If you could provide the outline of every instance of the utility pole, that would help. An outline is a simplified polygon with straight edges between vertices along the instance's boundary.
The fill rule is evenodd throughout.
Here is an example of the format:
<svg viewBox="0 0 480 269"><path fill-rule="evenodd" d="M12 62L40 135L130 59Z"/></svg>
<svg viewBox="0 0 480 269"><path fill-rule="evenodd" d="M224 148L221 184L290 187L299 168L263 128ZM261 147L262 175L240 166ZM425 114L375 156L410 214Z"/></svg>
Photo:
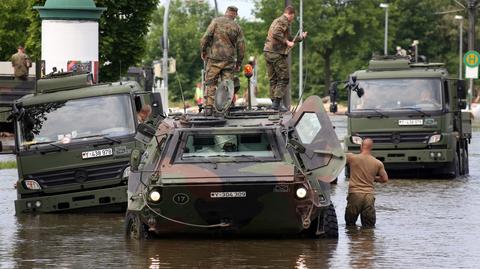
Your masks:
<svg viewBox="0 0 480 269"><path fill-rule="evenodd" d="M476 13L476 9L478 5L478 0L468 0L467 6L468 14L468 19L469 23L468 28L468 50L475 50L475 31ZM473 79L469 80L468 98L467 100L468 108L470 108L470 104L472 99L473 87Z"/></svg>
<svg viewBox="0 0 480 269"><path fill-rule="evenodd" d="M286 108L289 108L291 103L291 79L289 80L289 84L287 88L287 93L285 93L283 100L283 102ZM292 61L290 53L289 52L288 59L289 78L291 78L292 72L291 71ZM285 7L292 5L292 0L285 0ZM290 33L291 31L291 25L290 27Z"/></svg>
<svg viewBox="0 0 480 269"><path fill-rule="evenodd" d="M218 16L219 12L218 11L218 5L217 0L214 0L215 10L215 16Z"/></svg>
<svg viewBox="0 0 480 269"><path fill-rule="evenodd" d="M168 49L169 45L168 38L168 22L169 10L170 0L167 0L165 4L164 5L165 11L164 9L163 31L163 49L162 74L163 78L162 97L163 108L165 113L168 114Z"/></svg>
<svg viewBox="0 0 480 269"><path fill-rule="evenodd" d="M299 100L299 104L302 104L303 84L303 42L299 44ZM303 0L300 0L300 9L299 16L300 20L299 31L299 35L302 35L303 31Z"/></svg>

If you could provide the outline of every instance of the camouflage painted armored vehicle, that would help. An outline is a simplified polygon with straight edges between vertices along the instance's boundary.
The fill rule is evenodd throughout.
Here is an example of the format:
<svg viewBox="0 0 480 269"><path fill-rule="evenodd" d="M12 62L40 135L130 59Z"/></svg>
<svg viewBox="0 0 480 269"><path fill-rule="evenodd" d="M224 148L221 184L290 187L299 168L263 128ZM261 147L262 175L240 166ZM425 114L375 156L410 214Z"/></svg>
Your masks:
<svg viewBox="0 0 480 269"><path fill-rule="evenodd" d="M348 108L347 135L345 139L346 149L351 152L359 152L362 139L368 137L374 140L375 145L372 153L375 157L383 162L390 175L407 175L413 172L413 176L432 175L454 177L469 173L468 148L472 135L470 113L461 111L466 107L466 93L464 81L451 77L442 63L412 63L407 59L387 56L376 58L370 61L368 69L356 71L350 76L348 98ZM332 92L334 98L336 90L334 85ZM331 110L335 112L335 104Z"/></svg>
<svg viewBox="0 0 480 269"><path fill-rule="evenodd" d="M16 213L40 212L91 211L99 212L125 210L127 197L126 192L131 150L142 145L133 138L139 121L149 120L143 110L150 110L150 118L162 114L159 97L149 92L143 91L136 82L120 83L100 85L91 85L91 75L85 74L38 80L37 93L25 96L14 103L12 114L14 118L16 139L16 153L19 179L17 183L17 199L15 203Z"/></svg>
<svg viewBox="0 0 480 269"><path fill-rule="evenodd" d="M131 162L132 166L128 186L128 208L125 221L126 235L131 238L142 239L152 235L173 234L207 234L238 235L273 234L284 235L307 234L313 237L338 237L338 229L336 213L330 198L330 182L336 178L345 164L344 153L319 97L314 96L307 99L296 112L281 114L270 111L231 111L224 117L203 117L199 115L189 115L178 118L167 118L156 129L138 134L141 141L151 139L144 153L134 149Z"/></svg>

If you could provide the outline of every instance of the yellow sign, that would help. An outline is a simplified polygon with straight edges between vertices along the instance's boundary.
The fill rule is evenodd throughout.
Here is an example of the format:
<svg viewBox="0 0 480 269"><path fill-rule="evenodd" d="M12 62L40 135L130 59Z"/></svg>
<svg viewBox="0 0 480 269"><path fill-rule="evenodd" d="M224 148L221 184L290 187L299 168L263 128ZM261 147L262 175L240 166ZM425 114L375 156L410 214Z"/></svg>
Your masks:
<svg viewBox="0 0 480 269"><path fill-rule="evenodd" d="M478 52L474 51L468 51L464 56L464 62L467 67L475 67L479 66L480 62L480 55Z"/></svg>

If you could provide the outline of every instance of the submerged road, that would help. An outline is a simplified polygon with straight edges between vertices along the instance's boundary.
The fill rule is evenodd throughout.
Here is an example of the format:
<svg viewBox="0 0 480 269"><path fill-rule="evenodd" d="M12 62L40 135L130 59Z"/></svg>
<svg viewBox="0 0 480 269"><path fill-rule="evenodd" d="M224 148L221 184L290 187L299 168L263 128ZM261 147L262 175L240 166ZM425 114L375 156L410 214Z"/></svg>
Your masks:
<svg viewBox="0 0 480 269"><path fill-rule="evenodd" d="M386 185L377 185L377 227L373 229L360 229L346 230L343 218L348 183L342 175L332 190L332 196L339 218L339 240L284 239L280 240L268 239L161 239L139 242L126 240L123 234L123 214L75 215L71 214L14 216L14 202L16 195L13 185L17 178L16 170L0 170L0 268L189 268L404 268L477 268L480 263L480 210L480 145L480 127L474 133L470 150L470 175L451 180L392 180ZM333 117L339 138L346 133L346 117Z"/></svg>

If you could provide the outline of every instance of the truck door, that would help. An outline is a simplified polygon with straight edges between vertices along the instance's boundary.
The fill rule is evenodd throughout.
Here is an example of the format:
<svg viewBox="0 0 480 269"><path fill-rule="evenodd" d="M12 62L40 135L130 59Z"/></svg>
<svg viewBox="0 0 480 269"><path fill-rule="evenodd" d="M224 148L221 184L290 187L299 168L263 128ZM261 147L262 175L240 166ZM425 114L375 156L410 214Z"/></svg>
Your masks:
<svg viewBox="0 0 480 269"><path fill-rule="evenodd" d="M288 137L287 148L297 166L310 180L314 179L325 182L331 182L335 180L345 165L346 159L341 145L330 120L324 109L322 101L318 96L312 96L307 98L300 108L296 111L286 125L288 128Z"/></svg>

